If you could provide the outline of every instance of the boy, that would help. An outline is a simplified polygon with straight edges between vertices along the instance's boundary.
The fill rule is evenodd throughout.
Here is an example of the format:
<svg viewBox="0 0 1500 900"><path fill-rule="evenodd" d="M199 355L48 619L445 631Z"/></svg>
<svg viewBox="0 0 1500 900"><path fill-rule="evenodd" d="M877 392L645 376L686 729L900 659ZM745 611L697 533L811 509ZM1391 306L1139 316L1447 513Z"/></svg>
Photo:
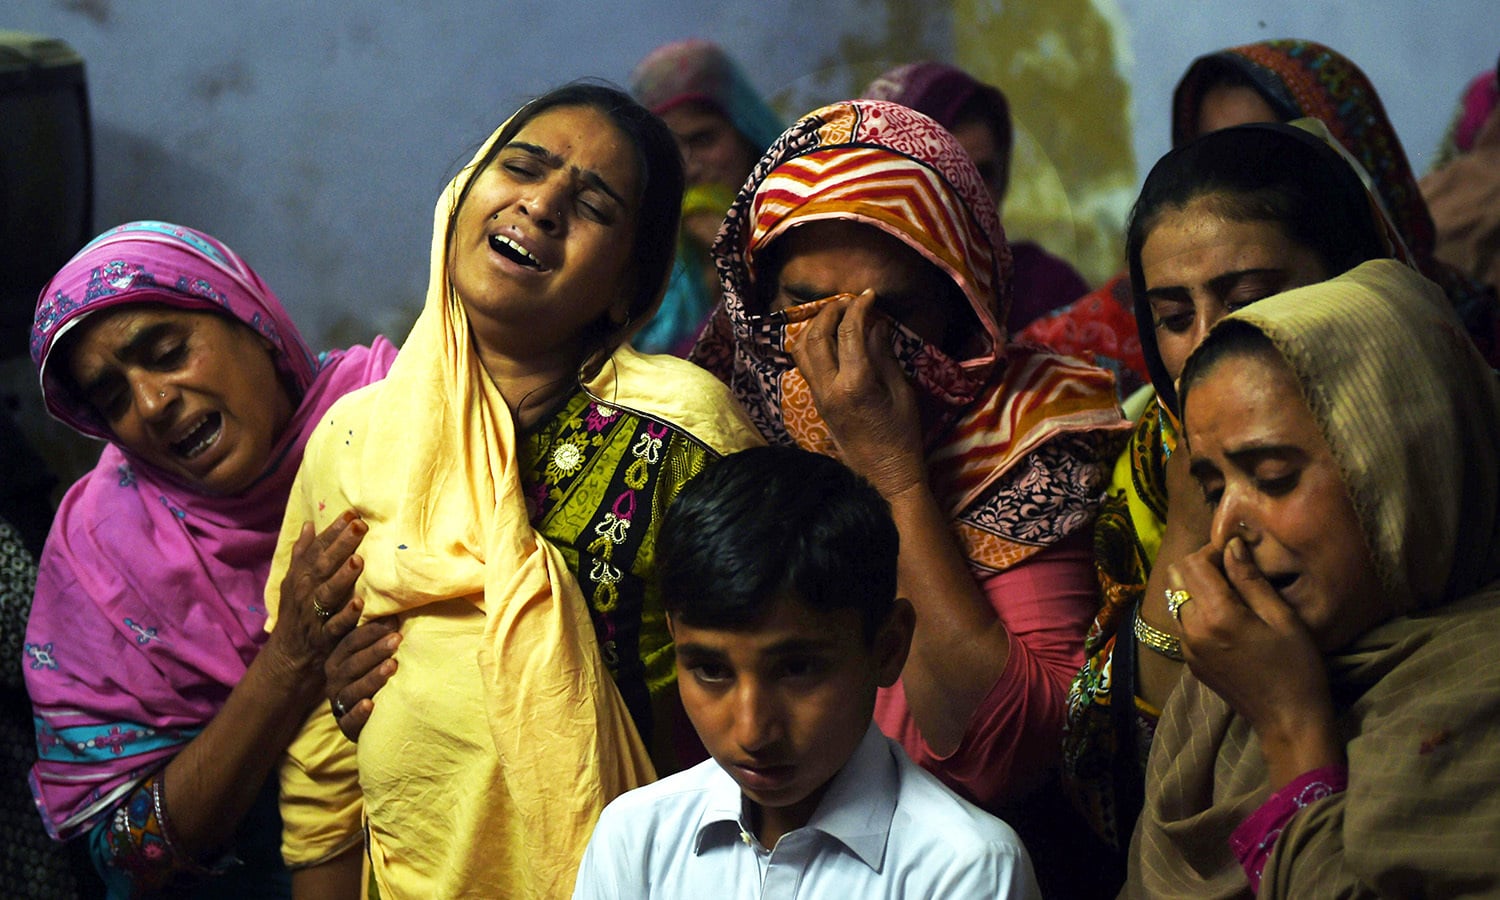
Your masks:
<svg viewBox="0 0 1500 900"><path fill-rule="evenodd" d="M830 457L788 447L764 447L728 456L691 481L671 507L658 539L658 564L684 707L713 760L617 798L604 812L585 854L574 893L575 900L598 898L889 897L993 898L1038 896L1031 865L1023 845L1007 825L967 803L913 763L871 724L876 691L898 679L915 624L910 604L896 597L897 533L887 504L873 488Z"/></svg>

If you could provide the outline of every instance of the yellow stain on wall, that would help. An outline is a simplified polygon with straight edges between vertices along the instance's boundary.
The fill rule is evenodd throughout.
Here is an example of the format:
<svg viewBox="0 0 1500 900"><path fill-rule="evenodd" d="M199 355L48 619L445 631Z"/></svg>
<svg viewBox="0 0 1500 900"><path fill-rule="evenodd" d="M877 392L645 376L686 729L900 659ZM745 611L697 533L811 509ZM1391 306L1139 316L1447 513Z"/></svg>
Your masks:
<svg viewBox="0 0 1500 900"><path fill-rule="evenodd" d="M1016 136L1011 182L1002 217L1009 238L1031 238L1075 265L1088 281L1096 285L1123 269L1123 224L1135 194L1135 166L1132 148L1129 86L1119 71L1118 48L1124 47L1123 18L1112 0L954 0L951 17L957 65L1001 89L1010 101Z"/></svg>

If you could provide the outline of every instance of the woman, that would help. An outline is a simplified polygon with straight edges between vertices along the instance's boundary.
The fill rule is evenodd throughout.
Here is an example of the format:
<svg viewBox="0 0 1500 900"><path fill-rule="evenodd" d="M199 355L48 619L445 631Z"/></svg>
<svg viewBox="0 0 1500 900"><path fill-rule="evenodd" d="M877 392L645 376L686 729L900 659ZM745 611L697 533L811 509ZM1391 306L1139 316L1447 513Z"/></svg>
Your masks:
<svg viewBox="0 0 1500 900"><path fill-rule="evenodd" d="M1148 175L1128 226L1127 248L1141 341L1157 391L1118 460L1094 531L1103 605L1086 641L1087 662L1071 687L1064 784L1095 830L1117 852L1122 850L1141 804L1145 762L1159 710L1181 673L1179 635L1165 608L1162 566L1200 547L1207 536L1207 519L1178 446L1176 382L1189 355L1214 323L1233 310L1283 290L1326 279L1368 259L1392 254L1394 245L1354 167L1326 143L1301 129L1283 125L1249 125L1213 132L1165 155Z"/></svg>
<svg viewBox="0 0 1500 900"><path fill-rule="evenodd" d="M40 758L32 773L32 789L48 831L59 841L84 836L113 897L170 888L222 871L202 896L285 896L288 877L277 853L276 784L265 779L322 689L322 664L328 645L355 623L358 604L337 616L362 563L353 553L365 525L343 515L317 537L299 532L292 566L268 588L273 595L287 590L284 623L267 637L264 602L271 556L293 477L311 427L338 395L382 377L395 352L387 342L314 357L273 293L233 251L200 231L160 222L134 222L109 230L85 247L48 283L37 307L30 345L48 410L81 433L108 441L95 468L67 492L42 555L25 647L27 687L35 708Z"/></svg>
<svg viewBox="0 0 1500 900"><path fill-rule="evenodd" d="M1354 63L1328 47L1306 40L1271 40L1229 49L1201 57L1192 64L1174 90L1172 138L1174 148L1218 128L1257 122L1285 122L1304 117L1318 118L1370 176L1379 199L1420 270L1443 286L1477 345L1491 362L1500 362L1499 311L1494 293L1433 257L1434 226L1397 135L1372 84ZM1128 328L1131 299L1121 276L1056 316L1038 320L1020 336L1066 353L1116 359L1119 366L1149 377L1122 334ZM1126 355L1111 358L1115 346Z"/></svg>
<svg viewBox="0 0 1500 900"><path fill-rule="evenodd" d="M1173 97L1173 146L1213 129L1253 121L1285 121L1306 116L1320 119L1371 176L1381 200L1421 272L1442 287L1483 354L1494 362L1500 359L1496 293L1434 257L1435 227L1401 143L1372 84L1358 66L1334 50L1309 40L1281 39L1231 48L1196 59L1178 84Z"/></svg>
<svg viewBox="0 0 1500 900"><path fill-rule="evenodd" d="M1003 324L1009 296L1009 260L998 218L972 161L952 136L928 117L887 101L850 101L811 112L772 146L732 208L714 250L724 277L724 300L693 356L729 383L767 441L835 454L873 484L890 502L901 534L900 587L917 611L917 632L901 681L878 700L876 720L916 761L989 810L1023 799L1055 764L1067 681L1074 671L1095 591L1084 534L1101 486L1100 452L1120 423L1107 374L1036 351L1007 346Z"/></svg>
<svg viewBox="0 0 1500 900"><path fill-rule="evenodd" d="M1167 706L1151 757L1146 808L1132 843L1129 895L1210 897L1475 896L1500 892L1500 862L1494 852L1500 809L1494 749L1500 737L1500 675L1489 661L1500 616L1500 482L1500 402L1493 373L1467 339L1440 289L1400 263L1374 260L1338 278L1263 301L1222 321L1188 364L1183 380L1184 416L1194 478L1214 511L1209 544L1173 567L1174 602L1190 672Z"/></svg>
<svg viewBox="0 0 1500 900"><path fill-rule="evenodd" d="M746 75L721 47L707 40L691 39L665 44L648 55L631 74L631 92L643 105L663 119L676 138L684 160L686 181L677 257L664 299L657 313L632 340L642 352L686 355L718 299L719 282L709 252L725 212L758 158L783 129L782 121L755 89Z"/></svg>
<svg viewBox="0 0 1500 900"><path fill-rule="evenodd" d="M654 778L649 745L664 768L673 765L669 732L676 698L670 638L651 577L657 518L686 480L717 455L757 442L722 385L681 359L641 356L623 344L658 304L672 259L682 191L681 162L671 134L658 119L615 89L574 83L529 102L490 137L437 201L427 303L387 380L336 405L313 436L292 498L272 574L281 572L302 522L324 523L337 508L353 507L370 523L360 588L367 616L400 615L400 665L375 698L355 752L326 710L313 715L282 773L287 857L295 865L326 864L368 824L368 856L382 896L566 897L597 813L614 795Z"/></svg>
<svg viewBox="0 0 1500 900"><path fill-rule="evenodd" d="M1013 130L1009 104L998 88L981 82L956 67L931 61L905 64L880 75L863 91L866 98L893 101L927 114L952 133L972 158L998 210L1002 209L1009 182L1013 143ZM1087 283L1069 264L1031 241L1013 241L1010 245L1012 256L1012 304L1006 322L1008 333L1016 333L1041 315L1071 303L1089 291Z"/></svg>
<svg viewBox="0 0 1500 900"><path fill-rule="evenodd" d="M1494 69L1478 78L1466 97L1469 115L1463 116L1453 128L1455 145L1462 149L1421 180L1420 186L1432 213L1436 231L1435 252L1444 261L1500 292L1500 77Z"/></svg>

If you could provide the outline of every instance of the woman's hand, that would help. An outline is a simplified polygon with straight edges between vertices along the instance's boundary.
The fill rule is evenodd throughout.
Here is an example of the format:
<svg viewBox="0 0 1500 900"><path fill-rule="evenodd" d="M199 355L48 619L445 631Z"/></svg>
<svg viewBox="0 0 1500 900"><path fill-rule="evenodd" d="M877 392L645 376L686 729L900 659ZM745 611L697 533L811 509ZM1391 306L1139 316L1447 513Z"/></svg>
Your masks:
<svg viewBox="0 0 1500 900"><path fill-rule="evenodd" d="M1204 547L1209 541L1212 522L1212 508L1204 501L1202 491L1190 473L1189 456L1185 446L1181 446L1165 463L1165 481L1168 503L1163 536L1144 589L1139 615L1150 625L1170 635L1181 637L1180 625L1169 615L1164 597L1166 589L1177 585L1169 581L1173 564ZM1141 649L1137 654L1137 676L1135 689L1138 696L1157 709L1162 709L1181 678L1182 664L1159 653Z"/></svg>
<svg viewBox="0 0 1500 900"><path fill-rule="evenodd" d="M362 606L358 600L351 602L354 584L362 570L362 560L355 552L369 527L352 511L347 511L317 535L311 523L305 524L293 548L288 570L282 582L279 619L264 652L272 652L288 667L316 677L322 677L322 663L331 649L358 621Z"/></svg>
<svg viewBox="0 0 1500 900"><path fill-rule="evenodd" d="M373 709L373 697L397 669L397 661L392 657L401 640L397 622L393 616L368 621L347 634L332 651L325 662L326 690L331 710L341 730L350 741L357 741Z"/></svg>
<svg viewBox="0 0 1500 900"><path fill-rule="evenodd" d="M914 391L890 350L890 322L874 314L876 295L869 290L854 298L829 303L811 319L803 337L789 349L812 394L817 410L829 428L847 465L874 485L888 499L926 481L922 425Z"/></svg>
<svg viewBox="0 0 1500 900"><path fill-rule="evenodd" d="M1242 538L1234 537L1223 551L1210 545L1174 564L1169 575L1175 587L1188 591L1191 598L1180 609L1185 657L1195 675L1223 698L1257 732L1275 790L1306 771L1345 761L1335 733L1333 708L1325 663L1303 621L1261 574Z"/></svg>

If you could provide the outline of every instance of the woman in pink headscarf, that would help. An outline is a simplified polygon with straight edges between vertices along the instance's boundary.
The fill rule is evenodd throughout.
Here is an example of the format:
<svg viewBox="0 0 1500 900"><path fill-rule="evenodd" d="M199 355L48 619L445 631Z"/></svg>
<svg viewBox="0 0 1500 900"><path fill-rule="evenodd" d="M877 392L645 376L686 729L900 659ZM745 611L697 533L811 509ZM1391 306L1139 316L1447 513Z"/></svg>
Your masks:
<svg viewBox="0 0 1500 900"><path fill-rule="evenodd" d="M109 230L81 250L45 287L37 308L30 344L49 411L75 429L108 442L96 467L67 492L43 552L25 647L26 681L35 709L39 754L30 782L45 825L54 839L84 838L112 897L161 890L192 897L191 883L219 875L199 890L216 898L288 896L291 881L280 859L275 782L265 779L323 689L322 664L328 648L358 618L359 602L345 604L362 563L354 553L365 524L346 514L320 535L304 530L296 565L283 583L282 624L267 636L263 591L291 484L310 430L335 398L383 376L396 352L387 341L314 357L274 294L233 251L200 231L160 222L134 222Z"/></svg>

